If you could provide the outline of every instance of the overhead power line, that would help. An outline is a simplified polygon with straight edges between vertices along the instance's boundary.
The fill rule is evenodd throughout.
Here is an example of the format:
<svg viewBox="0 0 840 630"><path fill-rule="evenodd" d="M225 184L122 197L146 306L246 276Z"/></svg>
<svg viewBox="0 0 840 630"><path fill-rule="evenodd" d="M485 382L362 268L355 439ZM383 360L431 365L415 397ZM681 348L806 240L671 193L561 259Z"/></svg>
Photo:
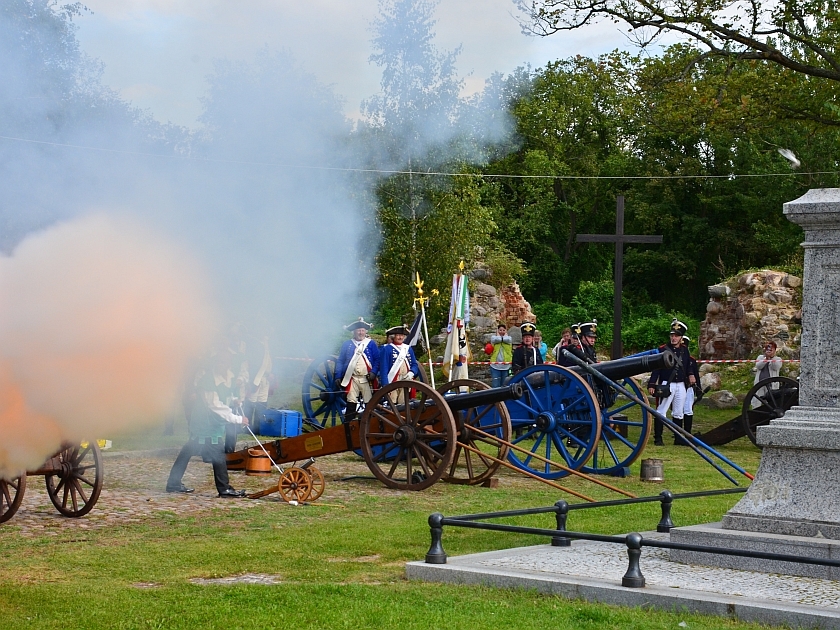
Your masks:
<svg viewBox="0 0 840 630"><path fill-rule="evenodd" d="M661 175L578 175L556 174L523 175L495 173L481 173L362 168L288 164L273 162L212 158L171 154L163 154L61 143L0 135L2 140L80 150L101 152L125 155L232 165L261 166L284 169L292 169L392 175L442 176L451 177L486 177L511 179L614 180L726 179L788 177L826 175L840 175L840 171L787 172L754 174L725 174L721 175L705 174Z"/></svg>

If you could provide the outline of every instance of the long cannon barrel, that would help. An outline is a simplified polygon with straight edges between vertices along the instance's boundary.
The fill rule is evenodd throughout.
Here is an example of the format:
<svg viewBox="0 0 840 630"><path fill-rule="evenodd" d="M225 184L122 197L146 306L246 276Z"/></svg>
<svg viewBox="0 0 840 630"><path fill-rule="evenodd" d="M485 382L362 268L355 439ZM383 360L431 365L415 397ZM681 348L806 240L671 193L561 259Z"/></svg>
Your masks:
<svg viewBox="0 0 840 630"><path fill-rule="evenodd" d="M482 406L518 399L522 397L525 389L520 381L506 386L477 391L466 393L459 393L445 396L447 406L453 411L459 411Z"/></svg>
<svg viewBox="0 0 840 630"><path fill-rule="evenodd" d="M617 380L660 369L670 369L675 365L676 361L675 355L667 348L664 352L647 355L626 357L609 361L593 364L593 368L611 380ZM581 375L587 373L583 368L577 366L569 368Z"/></svg>
<svg viewBox="0 0 840 630"><path fill-rule="evenodd" d="M661 352L660 351L659 348L654 348L649 350L644 351L623 357L624 358L637 357L642 356L655 355Z"/></svg>

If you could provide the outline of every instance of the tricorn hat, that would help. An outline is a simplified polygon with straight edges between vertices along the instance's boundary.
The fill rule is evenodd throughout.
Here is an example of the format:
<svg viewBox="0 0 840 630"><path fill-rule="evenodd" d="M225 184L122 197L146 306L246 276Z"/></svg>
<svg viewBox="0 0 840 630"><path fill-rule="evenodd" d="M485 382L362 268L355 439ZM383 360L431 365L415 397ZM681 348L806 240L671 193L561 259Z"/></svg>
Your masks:
<svg viewBox="0 0 840 630"><path fill-rule="evenodd" d="M525 322L520 325L520 330L522 337L527 335L532 336L536 333L536 327L534 323L529 322Z"/></svg>
<svg viewBox="0 0 840 630"><path fill-rule="evenodd" d="M389 336L397 334L408 335L408 328L404 325L399 325L388 329L386 332L386 336Z"/></svg>
<svg viewBox="0 0 840 630"><path fill-rule="evenodd" d="M687 333L687 326L682 322L675 318L674 318L671 323L669 334L675 334L681 337Z"/></svg>
<svg viewBox="0 0 840 630"><path fill-rule="evenodd" d="M361 316L358 320L348 325L344 326L344 329L351 332L357 329L362 328L369 330L373 327L373 325L364 321L364 320Z"/></svg>

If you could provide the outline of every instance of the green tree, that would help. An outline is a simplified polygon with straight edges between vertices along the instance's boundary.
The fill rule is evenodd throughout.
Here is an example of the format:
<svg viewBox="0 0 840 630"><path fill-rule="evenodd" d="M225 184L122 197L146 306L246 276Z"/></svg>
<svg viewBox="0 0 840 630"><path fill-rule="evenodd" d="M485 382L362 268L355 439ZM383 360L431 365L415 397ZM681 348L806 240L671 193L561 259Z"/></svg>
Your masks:
<svg viewBox="0 0 840 630"><path fill-rule="evenodd" d="M743 1L723 2L708 0L687 3L659 0L515 0L525 17L523 28L534 34L548 35L561 31L573 30L604 19L628 24L640 47L650 45L664 32L670 32L690 39L697 51L689 60L690 64L710 58L744 61L754 60L771 63L803 75L840 82L840 8L835 0L780 0L776 2Z"/></svg>
<svg viewBox="0 0 840 630"><path fill-rule="evenodd" d="M568 303L577 292L579 281L599 279L610 266L612 256L610 248L582 246L574 241L578 232L613 232L615 217L615 196L622 190L620 182L600 178L627 174L634 160L626 148L629 140L624 106L630 80L624 56L616 55L595 61L581 57L552 63L532 75L530 89L512 105L521 148L487 166L485 173L521 176L516 178L500 177L496 188L498 205L504 209L497 219L505 245L525 262L529 272L521 287L532 300L548 299ZM557 174L558 179L538 177Z"/></svg>

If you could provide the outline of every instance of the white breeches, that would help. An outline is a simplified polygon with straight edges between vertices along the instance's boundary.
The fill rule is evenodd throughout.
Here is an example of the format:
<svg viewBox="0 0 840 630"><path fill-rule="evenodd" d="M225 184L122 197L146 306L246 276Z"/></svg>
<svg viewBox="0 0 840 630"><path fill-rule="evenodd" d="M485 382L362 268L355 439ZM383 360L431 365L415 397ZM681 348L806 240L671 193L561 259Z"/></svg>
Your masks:
<svg viewBox="0 0 840 630"><path fill-rule="evenodd" d="M694 387L688 387L686 391L686 395L685 402L683 410L684 415L693 415L693 408L695 397Z"/></svg>
<svg viewBox="0 0 840 630"><path fill-rule="evenodd" d="M665 416L670 408L672 419L682 419L684 414L684 410L686 402L686 388L683 382L672 382L670 385L670 396L660 401L657 412Z"/></svg>

